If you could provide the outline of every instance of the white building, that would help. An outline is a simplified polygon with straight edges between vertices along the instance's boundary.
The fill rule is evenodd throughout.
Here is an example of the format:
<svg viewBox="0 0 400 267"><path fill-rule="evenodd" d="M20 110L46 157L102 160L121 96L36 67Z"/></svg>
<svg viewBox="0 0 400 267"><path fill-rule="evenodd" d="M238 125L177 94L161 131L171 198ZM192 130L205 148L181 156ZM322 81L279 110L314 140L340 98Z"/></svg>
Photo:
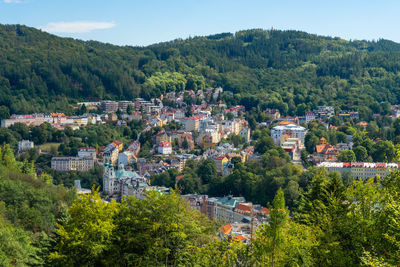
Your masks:
<svg viewBox="0 0 400 267"><path fill-rule="evenodd" d="M78 149L78 157L83 158L93 158L91 159L95 160L97 156L96 153L96 149L92 147L82 147Z"/></svg>
<svg viewBox="0 0 400 267"><path fill-rule="evenodd" d="M281 139L281 138L284 134L289 136L291 138L299 138L302 143L304 143L305 136L307 131L304 127L293 124L289 124L287 125L282 125L276 126L271 129L271 136L277 145L280 145Z"/></svg>
<svg viewBox="0 0 400 267"><path fill-rule="evenodd" d="M160 143L158 147L158 152L159 154L168 155L172 153L172 147L171 143L167 141L164 141Z"/></svg>
<svg viewBox="0 0 400 267"><path fill-rule="evenodd" d="M336 171L342 174L346 172L351 173L352 177L358 179L365 179L372 178L378 175L382 178L386 177L391 171L399 170L399 165L396 163L380 163L358 162L345 163L341 162L323 162L319 164L318 163L317 167L323 167L329 172Z"/></svg>
<svg viewBox="0 0 400 267"><path fill-rule="evenodd" d="M32 141L26 140L22 140L18 142L18 152L21 152L26 151L32 148L34 148L34 143Z"/></svg>
<svg viewBox="0 0 400 267"><path fill-rule="evenodd" d="M91 158L69 157L53 157L51 160L51 168L56 170L57 171L87 171L93 168L94 166L94 160Z"/></svg>
<svg viewBox="0 0 400 267"><path fill-rule="evenodd" d="M314 112L308 111L310 112L306 112L305 116L306 118L306 122L307 124L312 121L316 119L316 114Z"/></svg>

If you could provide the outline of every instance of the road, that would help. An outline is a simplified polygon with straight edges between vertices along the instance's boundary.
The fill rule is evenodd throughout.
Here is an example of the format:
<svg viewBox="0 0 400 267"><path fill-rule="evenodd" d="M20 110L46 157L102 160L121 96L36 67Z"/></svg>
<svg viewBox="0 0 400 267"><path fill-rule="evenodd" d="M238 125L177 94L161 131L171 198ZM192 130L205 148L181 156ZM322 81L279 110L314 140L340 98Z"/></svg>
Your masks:
<svg viewBox="0 0 400 267"><path fill-rule="evenodd" d="M151 127L150 126L146 126L146 128L145 128L141 131L139 133L137 137L136 141L139 142L139 139L142 133L151 129Z"/></svg>

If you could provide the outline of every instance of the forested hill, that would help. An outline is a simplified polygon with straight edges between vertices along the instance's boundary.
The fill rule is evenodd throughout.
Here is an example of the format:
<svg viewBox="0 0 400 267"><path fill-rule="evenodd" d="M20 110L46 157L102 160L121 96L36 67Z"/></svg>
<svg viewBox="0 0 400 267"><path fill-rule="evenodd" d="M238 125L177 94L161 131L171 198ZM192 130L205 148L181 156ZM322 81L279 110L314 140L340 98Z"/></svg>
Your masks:
<svg viewBox="0 0 400 267"><path fill-rule="evenodd" d="M225 95L225 101L233 104L240 103L249 107L274 107L289 115L303 115L305 110L309 110L320 104L329 104L341 109L356 109L365 118L376 112L382 112L386 105L380 105L384 101L394 104L400 101L400 44L386 40L380 40L376 42L362 41L346 41L339 38L323 37L296 31L260 30L251 30L200 37L157 44L146 47L123 47L91 41L85 42L68 38L60 38L33 28L17 25L0 25L0 106L2 111L9 109L10 113L23 113L45 111L67 111L67 102L89 99L131 99L139 96L149 98L158 96L166 91L188 89L199 89L211 86L220 86L235 95Z"/></svg>

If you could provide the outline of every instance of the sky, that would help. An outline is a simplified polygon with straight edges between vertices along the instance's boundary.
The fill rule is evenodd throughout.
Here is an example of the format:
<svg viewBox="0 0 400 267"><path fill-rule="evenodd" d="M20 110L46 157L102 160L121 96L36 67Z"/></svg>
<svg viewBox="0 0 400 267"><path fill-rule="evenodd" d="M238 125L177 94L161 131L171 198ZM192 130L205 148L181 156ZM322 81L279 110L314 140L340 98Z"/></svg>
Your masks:
<svg viewBox="0 0 400 267"><path fill-rule="evenodd" d="M40 29L64 37L71 37L84 40L95 40L120 45L146 46L150 44L182 38L207 35L225 32L235 32L241 30L259 28L265 29L296 30L327 36L340 37L344 39L375 40L382 38L400 42L400 32L397 28L400 24L400 0L392 0L262 0L154 0L0 0L0 24L21 24Z"/></svg>

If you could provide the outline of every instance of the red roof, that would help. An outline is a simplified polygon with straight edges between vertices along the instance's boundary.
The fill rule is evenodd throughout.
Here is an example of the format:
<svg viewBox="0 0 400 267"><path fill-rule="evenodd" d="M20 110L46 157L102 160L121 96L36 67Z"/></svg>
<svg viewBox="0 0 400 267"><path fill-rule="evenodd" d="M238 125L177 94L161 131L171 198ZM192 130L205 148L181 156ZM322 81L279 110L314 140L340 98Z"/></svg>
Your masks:
<svg viewBox="0 0 400 267"><path fill-rule="evenodd" d="M167 141L164 141L160 143L159 146L164 147L172 147L171 143Z"/></svg>
<svg viewBox="0 0 400 267"><path fill-rule="evenodd" d="M180 136L183 138L184 137L190 137L191 138L192 137L191 133L184 133Z"/></svg>
<svg viewBox="0 0 400 267"><path fill-rule="evenodd" d="M165 131L161 131L157 133L156 136L160 136L166 133Z"/></svg>
<svg viewBox="0 0 400 267"><path fill-rule="evenodd" d="M247 213L250 213L251 211L251 209L249 205L244 204L240 203L236 208L237 209Z"/></svg>
<svg viewBox="0 0 400 267"><path fill-rule="evenodd" d="M116 139L113 143L116 145L122 145L123 143L117 140Z"/></svg>
<svg viewBox="0 0 400 267"><path fill-rule="evenodd" d="M269 209L268 209L264 207L264 209L263 207L260 211L260 213L262 213L266 215L270 214L269 213Z"/></svg>
<svg viewBox="0 0 400 267"><path fill-rule="evenodd" d="M227 157L223 156L220 156L215 159L220 160L221 160Z"/></svg>
<svg viewBox="0 0 400 267"><path fill-rule="evenodd" d="M221 229L224 235L228 235L232 230L233 228L231 224L229 224L222 226Z"/></svg>

